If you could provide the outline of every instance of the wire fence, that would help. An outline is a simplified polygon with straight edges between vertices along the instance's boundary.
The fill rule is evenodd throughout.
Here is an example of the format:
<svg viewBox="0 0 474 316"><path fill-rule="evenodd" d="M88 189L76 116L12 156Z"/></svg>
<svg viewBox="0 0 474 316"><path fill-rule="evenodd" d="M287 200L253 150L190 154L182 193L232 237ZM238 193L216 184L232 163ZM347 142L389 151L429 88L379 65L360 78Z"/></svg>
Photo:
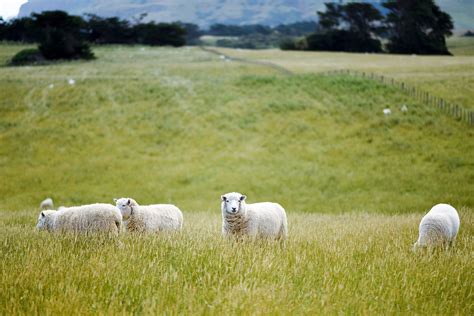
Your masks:
<svg viewBox="0 0 474 316"><path fill-rule="evenodd" d="M436 107L445 113L460 121L468 123L470 126L474 126L474 111L464 108L457 104L448 101L440 97L435 96L431 94L405 82L381 75L373 73L359 71L346 69L338 70L327 71L319 74L328 75L345 75L359 77L366 79L374 80L385 84L393 86L401 90L407 94L424 103ZM279 65L269 62L229 56L215 49L201 46L202 50L212 54L221 56L223 58L249 64L265 66L272 68L285 75L294 75L293 72Z"/></svg>
<svg viewBox="0 0 474 316"><path fill-rule="evenodd" d="M474 111L464 108L457 104L448 101L440 97L435 96L431 94L405 82L381 75L359 71L345 69L343 70L336 70L324 72L323 75L343 75L354 76L381 82L381 83L393 86L403 91L407 94L424 103L437 108L458 120L465 122L474 127Z"/></svg>
<svg viewBox="0 0 474 316"><path fill-rule="evenodd" d="M204 51L221 57L231 61L236 61L247 64L254 65L258 65L262 66L269 67L279 72L284 75L292 75L295 74L291 71L283 67L270 62L263 61L257 60L245 59L247 58L234 57L227 55L215 49L214 49L207 47L200 46L200 49Z"/></svg>

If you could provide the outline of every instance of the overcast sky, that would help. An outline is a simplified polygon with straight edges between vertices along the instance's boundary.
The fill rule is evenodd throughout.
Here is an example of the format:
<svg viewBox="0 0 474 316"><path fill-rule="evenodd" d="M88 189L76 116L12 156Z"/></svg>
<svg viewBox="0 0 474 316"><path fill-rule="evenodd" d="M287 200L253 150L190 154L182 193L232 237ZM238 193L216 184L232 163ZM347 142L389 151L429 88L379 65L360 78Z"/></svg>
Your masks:
<svg viewBox="0 0 474 316"><path fill-rule="evenodd" d="M22 4L28 1L26 0L0 0L0 17L2 17L5 19L16 17L19 11L21 4Z"/></svg>

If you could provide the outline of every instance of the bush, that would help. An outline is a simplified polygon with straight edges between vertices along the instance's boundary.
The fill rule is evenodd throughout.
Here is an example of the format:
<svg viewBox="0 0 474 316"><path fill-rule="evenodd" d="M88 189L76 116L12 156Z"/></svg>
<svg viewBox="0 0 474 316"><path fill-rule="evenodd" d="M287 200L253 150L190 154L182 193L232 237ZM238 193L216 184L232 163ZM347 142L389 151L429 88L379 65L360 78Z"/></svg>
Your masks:
<svg viewBox="0 0 474 316"><path fill-rule="evenodd" d="M50 60L63 59L90 59L95 58L88 43L83 40L81 32L83 29L83 19L77 16L71 16L62 11L45 11L40 14L33 14L35 26L39 29L41 34L39 42L40 42L39 49L45 58Z"/></svg>
<svg viewBox="0 0 474 316"><path fill-rule="evenodd" d="M284 40L280 43L280 49L283 50L306 50L308 47L308 45L305 37L298 39L294 39L288 38Z"/></svg>
<svg viewBox="0 0 474 316"><path fill-rule="evenodd" d="M38 49L34 48L36 49L26 49L22 50L12 57L10 64L16 66L27 65L36 64L44 61L45 60L43 56Z"/></svg>

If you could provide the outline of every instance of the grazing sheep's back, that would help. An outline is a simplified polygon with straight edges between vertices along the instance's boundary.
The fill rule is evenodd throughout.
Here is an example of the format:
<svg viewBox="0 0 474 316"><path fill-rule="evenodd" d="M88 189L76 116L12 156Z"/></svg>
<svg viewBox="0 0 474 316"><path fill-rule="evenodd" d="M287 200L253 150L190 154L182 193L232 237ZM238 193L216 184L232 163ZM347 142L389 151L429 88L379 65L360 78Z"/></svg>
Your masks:
<svg viewBox="0 0 474 316"><path fill-rule="evenodd" d="M126 227L128 231L137 232L170 231L182 229L183 223L183 215L179 208L170 204L158 204L152 205L134 207L133 213L125 223Z"/></svg>
<svg viewBox="0 0 474 316"><path fill-rule="evenodd" d="M118 234L121 229L122 217L120 211L115 206L108 204L101 204L94 204L74 207L64 208L56 212L53 226L54 230L61 231L86 232L100 232Z"/></svg>
<svg viewBox="0 0 474 316"><path fill-rule="evenodd" d="M415 244L415 246L433 246L440 243L445 243L454 241L458 232L460 224L459 216L455 208L447 204L438 204L433 207L422 219L419 226L419 236L418 240Z"/></svg>
<svg viewBox="0 0 474 316"><path fill-rule="evenodd" d="M256 234L262 237L275 237L286 238L287 234L287 217L284 209L279 203L263 202L262 203L246 204L248 213L249 225L250 231L256 231Z"/></svg>

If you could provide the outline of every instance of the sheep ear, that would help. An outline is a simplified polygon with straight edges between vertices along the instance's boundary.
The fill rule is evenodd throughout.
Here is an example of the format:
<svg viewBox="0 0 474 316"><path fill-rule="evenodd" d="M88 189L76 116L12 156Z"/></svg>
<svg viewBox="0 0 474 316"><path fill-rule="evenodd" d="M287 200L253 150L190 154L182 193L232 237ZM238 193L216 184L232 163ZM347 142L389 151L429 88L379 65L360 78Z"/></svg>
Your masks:
<svg viewBox="0 0 474 316"><path fill-rule="evenodd" d="M221 200L225 202L226 200L226 196L225 195L221 195Z"/></svg>
<svg viewBox="0 0 474 316"><path fill-rule="evenodd" d="M129 199L128 198L127 205L130 205L131 204L131 200Z"/></svg>
<svg viewBox="0 0 474 316"><path fill-rule="evenodd" d="M240 201L243 201L247 198L246 195L242 195L240 198Z"/></svg>
<svg viewBox="0 0 474 316"><path fill-rule="evenodd" d="M44 212L41 212L41 217L45 217L45 216Z"/></svg>
<svg viewBox="0 0 474 316"><path fill-rule="evenodd" d="M113 198L113 200L115 203L119 200L117 198Z"/></svg>

